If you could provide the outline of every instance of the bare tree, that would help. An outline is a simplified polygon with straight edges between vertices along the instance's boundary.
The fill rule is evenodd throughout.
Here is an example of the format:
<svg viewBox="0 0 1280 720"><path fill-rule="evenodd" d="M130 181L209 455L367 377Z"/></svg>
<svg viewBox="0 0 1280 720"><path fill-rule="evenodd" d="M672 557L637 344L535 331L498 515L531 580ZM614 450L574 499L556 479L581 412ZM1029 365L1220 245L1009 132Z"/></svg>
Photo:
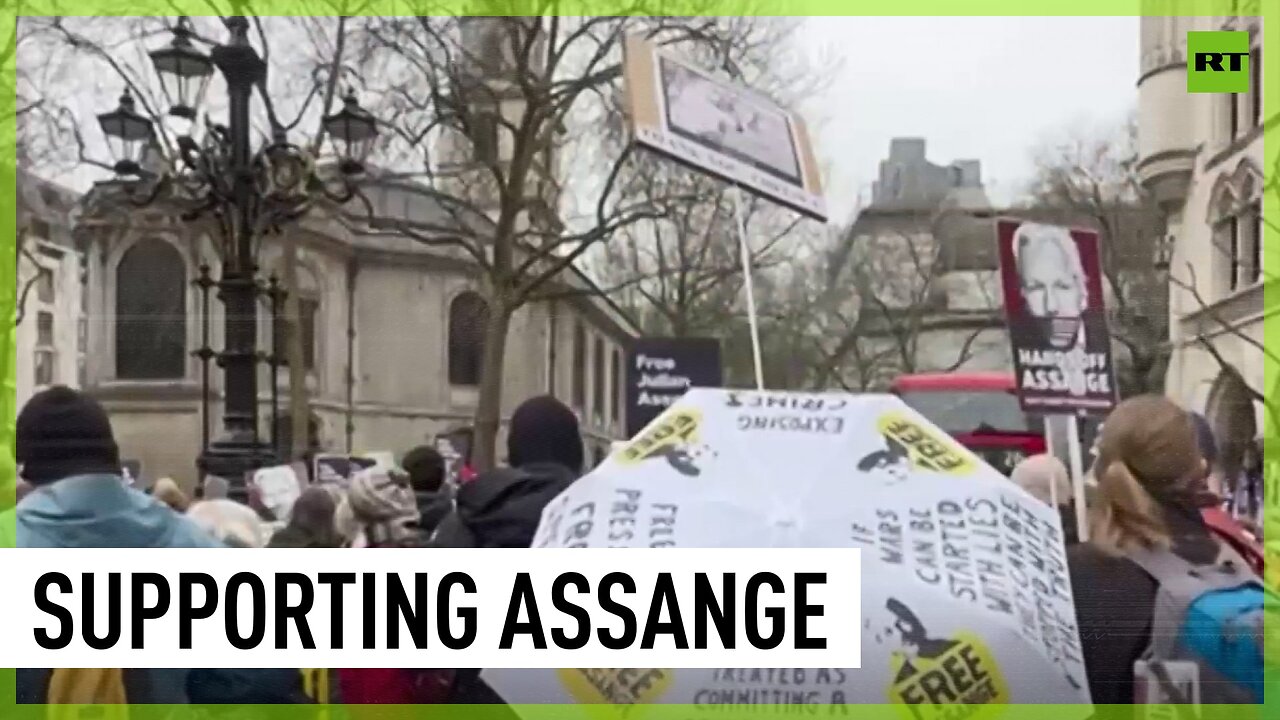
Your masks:
<svg viewBox="0 0 1280 720"><path fill-rule="evenodd" d="M993 272L965 273L967 284L979 300L970 307L953 308L948 306L954 267L938 238L940 224L952 220L952 212L915 208L897 210L873 208L863 211L833 245L824 263L823 288L818 298L816 315L820 320L821 353L813 378L814 387L834 386L859 391L885 387L896 375L927 371L953 371L974 358L975 346L985 331L999 331L998 308L990 293Z"/></svg>
<svg viewBox="0 0 1280 720"><path fill-rule="evenodd" d="M606 289L618 291L647 332L682 337L704 334L718 335L727 320L741 307L742 265L732 189L711 178L686 172L685 178L666 178L667 182L652 181L638 190L662 209L662 219L629 228L607 246L602 265ZM767 272L787 258L781 246L800 222L799 218L782 219L764 201L752 196L743 202L744 223L750 228L750 263L754 272ZM656 166L665 161L645 157L644 165ZM671 185L681 183L687 190L672 192ZM668 168L654 167L654 178Z"/></svg>
<svg viewBox="0 0 1280 720"><path fill-rule="evenodd" d="M633 159L628 173L635 178L635 195L649 198L661 211L662 218L633 225L589 259L591 270L607 293L639 319L645 333L678 336L709 336L721 339L728 382L754 383L754 363L744 294L743 261L738 231L738 201L747 235L747 253L757 287L756 301L761 329L762 358L768 387L797 387L806 373L792 343L786 341L800 325L792 321L801 286L793 286L787 267L797 265L799 254L811 246L816 225L769 201L667 159L646 153ZM804 46L797 34L803 24L793 18L734 18L732 33L743 38L724 52L700 45L687 49L691 60L785 107L795 107L827 88L837 62L798 49ZM609 123L609 144L618 152L630 141L629 134L617 123ZM625 113L620 100L614 116L620 118Z"/></svg>
<svg viewBox="0 0 1280 720"><path fill-rule="evenodd" d="M438 220L413 223L379 216L371 206L362 221L375 230L402 235L470 260L479 269L480 291L488 304L475 426L474 462L480 468L492 466L498 426L505 345L512 316L593 249L643 223L661 220L681 207L670 195L646 192L629 147L612 148L605 142L608 126L620 127L621 47L627 35L637 34L661 46L734 58L745 44L761 42L738 18L621 16L573 18L554 17L420 18L369 19L358 31L360 68L367 85L385 103L373 109L393 130L387 154L398 148L422 167L417 176L441 210Z"/></svg>
<svg viewBox="0 0 1280 720"><path fill-rule="evenodd" d="M1037 175L1031 188L1036 213L1067 223L1088 225L1099 231L1100 264L1108 287L1108 323L1112 339L1126 350L1117 363L1119 385L1124 395L1161 391L1170 353L1168 326L1168 272L1159 259L1165 239L1158 206L1141 186L1135 170L1138 157L1136 116L1132 115L1122 124L1095 134L1075 132L1059 142L1047 143L1035 152Z"/></svg>
<svg viewBox="0 0 1280 720"><path fill-rule="evenodd" d="M341 84L353 85L383 129L369 181L369 195L383 182L409 182L437 207L430 219L409 221L380 213L366 195L355 208L327 210L358 232L409 237L442 253L472 262L487 307L475 429L474 460L480 468L493 464L507 335L514 312L543 294L592 250L643 222L660 220L682 207L679 197L646 191L630 148L608 144L606 126L621 127L622 42L631 33L698 58L713 58L750 82L755 67L737 61L770 42L768 27L752 18L650 17L639 2L625 15L605 17L434 17L425 6L417 17L296 19L255 18L255 43L272 66L257 123L263 136L298 132L303 123L335 110ZM157 121L156 162L163 168L173 166L183 157L170 123L163 121L163 99L151 81L143 40L165 34L172 18L132 18L115 21L43 18L39 38L115 77L135 95L139 110ZM66 126L77 164L107 170L83 131L93 120L73 114ZM283 68L271 54L272 38L294 40L301 48ZM195 18L194 33L202 42L219 36L215 19ZM265 235L286 218L274 218L258 230ZM500 3L489 3L484 11L501 10Z"/></svg>

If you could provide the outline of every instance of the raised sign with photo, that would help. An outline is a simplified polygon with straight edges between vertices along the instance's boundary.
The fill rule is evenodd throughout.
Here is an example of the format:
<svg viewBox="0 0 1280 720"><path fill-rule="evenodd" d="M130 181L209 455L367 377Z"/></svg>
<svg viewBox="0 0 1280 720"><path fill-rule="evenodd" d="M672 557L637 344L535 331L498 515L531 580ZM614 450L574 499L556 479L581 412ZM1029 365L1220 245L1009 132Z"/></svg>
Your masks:
<svg viewBox="0 0 1280 720"><path fill-rule="evenodd" d="M1098 253L1098 235L1095 231L1003 218L997 224L1003 293L1019 396L1024 410L1050 414L1083 413L1106 413L1115 405L1117 392Z"/></svg>
<svg viewBox="0 0 1280 720"><path fill-rule="evenodd" d="M637 144L819 220L828 219L818 168L806 126L800 117L747 88L724 81L714 75L665 52L641 38L632 37L627 40L625 70L632 131Z"/></svg>

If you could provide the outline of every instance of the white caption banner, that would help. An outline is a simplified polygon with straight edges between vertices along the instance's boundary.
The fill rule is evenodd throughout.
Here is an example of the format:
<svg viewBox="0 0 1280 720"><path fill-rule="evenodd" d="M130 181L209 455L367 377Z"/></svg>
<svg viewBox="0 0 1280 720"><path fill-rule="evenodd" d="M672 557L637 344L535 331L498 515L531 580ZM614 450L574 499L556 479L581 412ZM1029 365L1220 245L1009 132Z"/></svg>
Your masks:
<svg viewBox="0 0 1280 720"><path fill-rule="evenodd" d="M10 577L0 601L0 667L322 667L641 668L860 667L861 559L857 549L679 549L366 549L4 549L0 558ZM734 573L734 649L722 648L712 615L705 616L709 649L696 649L696 575L704 572L719 604L724 604L724 573ZM690 649L676 649L671 633L658 633L651 648L641 648L659 575L669 573ZM511 649L499 648L519 573L528 573L547 647L537 648L529 634L516 634ZM587 581L587 593L570 584L560 598L584 609L591 631L580 649L560 648L553 630L571 637L580 634L580 620L556 607L552 585L564 573L578 573ZM410 610L417 609L420 650L402 616L398 620L399 647L388 647L388 576L398 575ZM601 580L612 573L623 573L634 582L635 593L614 580L609 597L635 614L634 640L622 650L605 647L600 635L625 636L625 620L600 602ZM142 573L168 587L167 608L153 619L135 619L134 584ZM825 649L797 649L798 577L805 573L824 573L824 581L805 584L803 603L815 607L805 622L805 636L825 640ZM305 598L300 582L314 590L305 619L316 649L305 648L296 620L280 618L278 605L298 606ZM756 592L755 617L748 617L749 580L760 573L773 573L784 585L781 593L764 584ZM216 586L217 604L204 618L182 620L184 607L205 608L209 595L197 574L206 575ZM784 636L777 648L757 648L747 633L748 622L765 638L775 632L775 623ZM469 610L474 608L474 638L466 648L448 648L441 634L465 637ZM455 581L443 605L440 584L451 573L462 573L474 583L475 593ZM154 609L161 593L152 582L141 586L141 606ZM251 649L236 648L228 636L232 630L241 637L262 637ZM228 585L237 587L233 628L228 628ZM276 585L290 574L292 581L279 599ZM96 650L85 638L109 638ZM664 604L658 623L674 620ZM189 626L189 647L182 647L183 625ZM86 598L87 578L93 577L92 602ZM112 593L112 574L119 574L119 593ZM529 622L527 609L519 610L517 621ZM426 590L425 602L416 599L418 586ZM134 647L135 626L141 634L141 646ZM280 625L284 625L284 644L277 644ZM353 583L333 582L348 573ZM335 618L335 600L341 603L340 618Z"/></svg>

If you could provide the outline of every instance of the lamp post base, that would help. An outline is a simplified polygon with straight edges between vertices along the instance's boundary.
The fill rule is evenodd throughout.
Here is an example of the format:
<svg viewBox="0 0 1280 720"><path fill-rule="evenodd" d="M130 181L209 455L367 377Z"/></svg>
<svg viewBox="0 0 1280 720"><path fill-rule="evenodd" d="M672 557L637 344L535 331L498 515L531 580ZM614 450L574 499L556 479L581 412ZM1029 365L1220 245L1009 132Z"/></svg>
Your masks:
<svg viewBox="0 0 1280 720"><path fill-rule="evenodd" d="M276 465L279 461L274 450L266 444L252 439L245 441L232 438L225 438L214 441L197 459L197 466L202 476L213 475L226 479L229 486L229 498L242 503L248 501L248 491L247 484L249 473L260 468Z"/></svg>

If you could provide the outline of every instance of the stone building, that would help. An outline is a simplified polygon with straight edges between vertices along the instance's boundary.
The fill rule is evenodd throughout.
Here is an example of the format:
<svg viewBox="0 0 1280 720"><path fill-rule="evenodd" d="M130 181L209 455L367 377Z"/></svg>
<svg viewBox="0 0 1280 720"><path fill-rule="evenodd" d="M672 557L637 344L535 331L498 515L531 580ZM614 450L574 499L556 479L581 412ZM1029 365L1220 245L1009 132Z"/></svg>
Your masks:
<svg viewBox="0 0 1280 720"><path fill-rule="evenodd" d="M960 189L967 189L972 194L982 194L981 162L973 159L958 160L946 165L938 165L927 160L925 138L892 138L888 157L880 162L878 179L872 182L872 205L879 207L922 207L939 203Z"/></svg>
<svg viewBox="0 0 1280 720"><path fill-rule="evenodd" d="M417 242L397 229L418 227L421 234L460 222L440 204L442 192L497 218L496 192L486 167L509 163L513 140L507 126L521 116L520 90L503 59L502 23L475 17L458 24L462 42L479 49L473 62L452 68L455 89L484 100L470 110L466 134L457 127L443 127L432 154L436 175L434 188L371 168L364 189L379 224L317 208L280 236L264 237L257 252L262 277L285 275L284 246L297 246L298 326L281 325L280 338L301 333L312 447L331 452L403 451L470 424L476 410L487 308L482 274L474 258L455 246ZM89 241L90 313L88 387L106 403L125 453L142 461L144 475L194 479L196 457L208 433L216 438L220 428L221 373L214 367L209 374L210 408L203 411L202 363L190 353L203 345L222 348L222 305L211 297L206 329L200 290L191 284L203 264L219 277L219 252L210 235L163 212L134 212L123 218L110 212L109 187L101 187L102 200L81 224ZM538 394L553 393L579 412L590 462L604 458L610 441L622 437L624 348L638 332L634 324L583 275L570 268L555 279L558 300L534 300L515 313L507 339L501 409L504 421L521 400ZM555 157L540 157L520 222L540 223L554 234L558 205ZM271 371L265 363L260 370L261 433L277 428L277 445L288 445L292 423L273 416ZM266 300L259 311L258 346L269 352L274 338ZM287 372L276 378L280 412L286 414ZM499 460L506 453L499 437Z"/></svg>
<svg viewBox="0 0 1280 720"><path fill-rule="evenodd" d="M482 340L480 324L486 311L475 266L458 253L423 245L407 237L356 233L331 218L314 215L294 227L288 240L296 243L300 327L280 332L301 332L314 447L325 452L403 451L471 423L477 398ZM218 277L218 252L209 237L161 212L134 211L125 223L111 216L85 218L78 229L88 246L88 358L85 385L110 412L124 456L141 462L146 478L168 475L190 483L204 438L203 419L215 440L220 428L221 371L211 365L208 379L211 400L206 420L202 410L202 362L191 354L207 340L212 348L222 347L222 306L210 292L207 328L202 313L202 293L192 282L204 264ZM600 458L623 432L623 353L628 340L638 333L633 323L577 273L565 275L566 300L531 303L514 317L507 346L502 406L504 419L521 399L546 392L559 396L580 414L591 459ZM387 182L367 191L380 215L412 222L438 210L426 194L410 183ZM258 253L262 277L283 276L284 237L264 238ZM265 440L272 427L271 371L264 362L259 381L260 428ZM273 348L271 312L265 297L260 304L258 347L265 352ZM280 415L287 416L288 373L282 369L277 378Z"/></svg>
<svg viewBox="0 0 1280 720"><path fill-rule="evenodd" d="M73 240L72 225L79 198L77 193L19 169L17 179L17 228L19 239L15 291L17 295L17 323L15 329L16 406L20 408L32 394L53 385L59 384L78 387L83 381L85 351L83 331L84 309L82 305L82 256Z"/></svg>
<svg viewBox="0 0 1280 720"><path fill-rule="evenodd" d="M849 386L882 389L901 373L962 369L977 371L1005 370L1012 367L1001 307L992 220L994 212L981 184L979 161L959 161L943 167L926 160L924 139L900 138L892 140L888 159L882 161L871 204L862 210L845 234L828 279L828 286L851 288L848 311L857 315L853 332L862 346L856 356L847 356L843 371Z"/></svg>
<svg viewBox="0 0 1280 720"><path fill-rule="evenodd" d="M1097 230L1102 243L1113 243L1102 252L1106 267L1103 282L1112 314L1113 333L1126 339L1111 344L1122 392L1138 392L1148 364L1152 374L1163 372L1163 363L1148 357L1152 348L1163 345L1163 322L1141 322L1142 338L1132 332L1133 314L1152 313L1163 319L1167 306L1166 287L1155 254L1159 231L1152 212L1140 203L1119 203L1099 209L1065 208L1035 201L1018 207L993 208L981 186L960 183L944 191L939 168L917 153L905 154L896 139L898 159L882 163L882 186L885 172L935 178L934 189L889 197L862 210L846 234L836 263L856 290L856 332L862 344L860 359L849 366L857 385L881 389L902 373L950 371L1013 371L1004 314L994 227L998 217L1018 218ZM967 177L979 178L979 167L966 161ZM907 171L903 157L913 157L916 170ZM1117 288L1122 284L1126 303L1118 302Z"/></svg>
<svg viewBox="0 0 1280 720"><path fill-rule="evenodd" d="M1247 444L1260 434L1263 409L1251 399L1249 389L1271 396L1275 389L1264 386L1263 320L1276 310L1264 304L1264 286L1276 278L1263 248L1263 132L1276 125L1278 115L1264 116L1262 98L1263 52L1259 18L1237 16L1189 18L1147 17L1141 20L1141 73L1138 80L1140 160L1137 169L1144 186L1157 198L1173 244L1171 259L1170 335L1173 351L1166 382L1168 395L1208 414L1226 447L1227 462L1239 462ZM1251 34L1250 91L1238 94L1187 94L1187 32L1194 30L1240 30Z"/></svg>

